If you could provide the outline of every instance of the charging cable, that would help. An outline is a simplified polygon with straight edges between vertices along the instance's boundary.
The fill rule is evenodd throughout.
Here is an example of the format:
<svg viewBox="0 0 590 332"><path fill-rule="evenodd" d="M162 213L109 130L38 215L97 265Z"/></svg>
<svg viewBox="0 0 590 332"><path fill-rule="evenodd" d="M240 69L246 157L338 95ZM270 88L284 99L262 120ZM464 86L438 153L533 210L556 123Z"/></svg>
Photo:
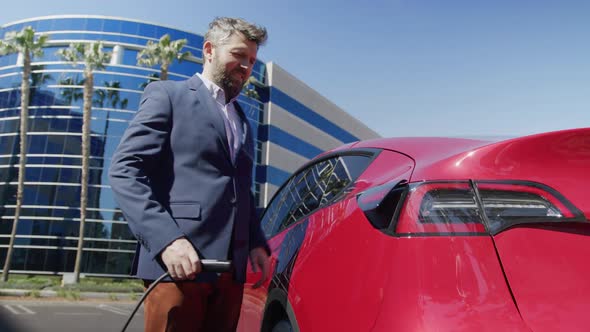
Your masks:
<svg viewBox="0 0 590 332"><path fill-rule="evenodd" d="M231 261L205 260L201 260L202 270L206 272L218 272L216 273L231 272ZM165 278L170 276L169 272L166 272L153 282L151 284L147 289L139 300L129 317L121 331L121 332L125 332L132 319L137 311L148 295L155 287L159 283Z"/></svg>

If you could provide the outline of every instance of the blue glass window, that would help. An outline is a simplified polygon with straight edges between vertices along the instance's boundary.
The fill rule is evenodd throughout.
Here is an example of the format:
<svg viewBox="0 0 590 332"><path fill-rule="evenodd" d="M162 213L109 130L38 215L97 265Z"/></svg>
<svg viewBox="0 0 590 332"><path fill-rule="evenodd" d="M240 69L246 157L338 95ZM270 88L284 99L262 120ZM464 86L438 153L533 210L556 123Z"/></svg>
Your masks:
<svg viewBox="0 0 590 332"><path fill-rule="evenodd" d="M16 148L16 144L14 143L18 142L18 140L15 136L2 136L4 137L0 137L0 153L5 154L10 154L14 153Z"/></svg>
<svg viewBox="0 0 590 332"><path fill-rule="evenodd" d="M56 135L50 135L52 136L48 136L46 151L47 154L61 154L63 150L63 145L65 140L64 136Z"/></svg>
<svg viewBox="0 0 590 332"><path fill-rule="evenodd" d="M166 34L170 35L172 41L173 40L180 39L183 37L179 37L180 33L176 30L171 29L166 27L161 27L157 26L155 31L156 35L156 38L160 38Z"/></svg>
<svg viewBox="0 0 590 332"><path fill-rule="evenodd" d="M152 25L153 24L140 23L139 26L139 35L151 38L156 38L156 26Z"/></svg>
<svg viewBox="0 0 590 332"><path fill-rule="evenodd" d="M78 183L80 182L80 178L81 170L76 168L61 168L59 176L59 182L66 183Z"/></svg>
<svg viewBox="0 0 590 332"><path fill-rule="evenodd" d="M170 65L169 72L174 73L190 76L194 75L198 70L200 73L201 66L198 64L194 62L188 61L184 61L180 63L176 61Z"/></svg>
<svg viewBox="0 0 590 332"><path fill-rule="evenodd" d="M52 29L53 24L53 20L47 19L45 20L41 20L37 22L37 25L36 32L42 32L51 31Z"/></svg>
<svg viewBox="0 0 590 332"><path fill-rule="evenodd" d="M204 41L204 38L201 36L194 34L189 34L187 35L188 43L187 45L192 46L197 48L201 48Z"/></svg>
<svg viewBox="0 0 590 332"><path fill-rule="evenodd" d="M121 32L122 23L120 20L116 20L106 19L104 21L103 27L103 31L108 32L113 32L117 33Z"/></svg>
<svg viewBox="0 0 590 332"><path fill-rule="evenodd" d="M43 48L43 52L44 52L43 56L35 59L37 61L63 61L60 56L56 55L57 51L63 49L64 47L57 46L53 46L51 47L47 47Z"/></svg>
<svg viewBox="0 0 590 332"><path fill-rule="evenodd" d="M139 25L137 22L123 21L122 24L121 28L121 32L125 34L130 34L134 35L138 34L139 29Z"/></svg>
<svg viewBox="0 0 590 332"><path fill-rule="evenodd" d="M31 24L20 23L19 24L15 24L7 27L5 27L4 34L8 32L15 31L21 31L25 26L29 26ZM3 39L5 35L2 35L2 37Z"/></svg>
<svg viewBox="0 0 590 332"><path fill-rule="evenodd" d="M41 168L39 167L28 167L26 168L25 177L25 181L31 181L36 182L40 181L41 175Z"/></svg>
<svg viewBox="0 0 590 332"><path fill-rule="evenodd" d="M16 65L17 58L17 54L13 54L15 53L12 54L3 56L0 57L0 66L9 66Z"/></svg>
<svg viewBox="0 0 590 332"><path fill-rule="evenodd" d="M52 30L84 30L86 25L86 19L82 18L67 18L63 19L55 19L52 26Z"/></svg>
<svg viewBox="0 0 590 332"><path fill-rule="evenodd" d="M43 167L41 173L41 178L40 178L42 182L56 182L58 179L59 168L48 167Z"/></svg>
<svg viewBox="0 0 590 332"><path fill-rule="evenodd" d="M17 227L17 232L15 232L19 235L22 235L31 234L31 230L33 221L29 219L23 219L20 219ZM28 243L15 243L21 245L25 245ZM22 241L25 239L20 239L18 240Z"/></svg>
<svg viewBox="0 0 590 332"><path fill-rule="evenodd" d="M109 40L119 41L122 43L132 44L141 46L146 45L148 40L146 39L136 37L122 36L118 37L117 40L113 38L109 38L108 36L105 36L104 40Z"/></svg>
<svg viewBox="0 0 590 332"><path fill-rule="evenodd" d="M347 143L359 140L357 137L349 133L322 116L316 113L298 101L276 88L271 88L271 101L275 103L292 114L336 138L345 143Z"/></svg>
<svg viewBox="0 0 590 332"><path fill-rule="evenodd" d="M125 49L123 56L123 63L129 65L135 65L137 62L137 55L139 52L135 50Z"/></svg>
<svg viewBox="0 0 590 332"><path fill-rule="evenodd" d="M96 31L103 31L103 19L89 18L88 17L86 24L86 28L87 30Z"/></svg>
<svg viewBox="0 0 590 332"><path fill-rule="evenodd" d="M263 183L267 182L277 186L281 186L289 177L291 175L290 173L272 166L256 166L256 182Z"/></svg>
<svg viewBox="0 0 590 332"><path fill-rule="evenodd" d="M42 135L30 135L28 138L28 150L27 148L28 153L35 154L39 154L44 153L45 149L46 140L46 136Z"/></svg>
<svg viewBox="0 0 590 332"><path fill-rule="evenodd" d="M259 127L259 141L270 141L291 151L307 158L310 159L324 151L299 138L292 135L273 125L265 125Z"/></svg>
<svg viewBox="0 0 590 332"><path fill-rule="evenodd" d="M65 136L64 153L63 151L64 154L73 155L80 155L81 153L81 138L78 136ZM76 165L80 163L79 160L75 160L77 162L73 165ZM63 162L66 162L65 158ZM69 159L69 160L74 161L70 159Z"/></svg>

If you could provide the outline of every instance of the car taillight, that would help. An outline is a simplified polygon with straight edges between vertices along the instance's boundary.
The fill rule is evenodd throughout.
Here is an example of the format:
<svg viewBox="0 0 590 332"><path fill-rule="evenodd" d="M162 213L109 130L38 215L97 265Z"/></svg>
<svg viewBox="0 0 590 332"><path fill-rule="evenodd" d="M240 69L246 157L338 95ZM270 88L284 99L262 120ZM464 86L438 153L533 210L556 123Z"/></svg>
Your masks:
<svg viewBox="0 0 590 332"><path fill-rule="evenodd" d="M502 182L480 181L475 184L478 191L491 233L495 234L504 229L517 224L549 222L566 222L585 221L583 215L579 210L556 191L546 186L537 183L513 182Z"/></svg>
<svg viewBox="0 0 590 332"><path fill-rule="evenodd" d="M381 230L403 236L422 235L477 235L496 234L505 229L518 224L557 222L587 222L582 213L558 192L547 186L537 183L521 181L461 181L457 182L426 182L410 184L386 184L366 191L358 196L359 205L373 226Z"/></svg>
<svg viewBox="0 0 590 332"><path fill-rule="evenodd" d="M434 235L449 234L485 234L486 230L479 209L474 191L468 182L449 182L445 183L424 183L411 185L406 201L401 211L396 228L396 233L406 235L419 234L423 235L430 234Z"/></svg>

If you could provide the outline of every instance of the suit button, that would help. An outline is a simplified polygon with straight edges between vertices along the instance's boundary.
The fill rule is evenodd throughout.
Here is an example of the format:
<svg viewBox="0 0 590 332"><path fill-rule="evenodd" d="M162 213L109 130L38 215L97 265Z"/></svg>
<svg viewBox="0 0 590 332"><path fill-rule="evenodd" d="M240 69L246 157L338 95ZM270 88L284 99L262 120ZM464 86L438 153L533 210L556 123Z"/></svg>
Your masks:
<svg viewBox="0 0 590 332"><path fill-rule="evenodd" d="M233 204L235 204L237 202L236 197L231 197L230 199L230 203Z"/></svg>

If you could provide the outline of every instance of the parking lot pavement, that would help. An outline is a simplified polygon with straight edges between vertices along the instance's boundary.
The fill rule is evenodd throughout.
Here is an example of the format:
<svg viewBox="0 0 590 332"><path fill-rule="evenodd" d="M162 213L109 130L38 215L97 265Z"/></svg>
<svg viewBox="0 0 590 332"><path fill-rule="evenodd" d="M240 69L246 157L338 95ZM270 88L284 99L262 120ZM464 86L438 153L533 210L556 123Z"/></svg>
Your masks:
<svg viewBox="0 0 590 332"><path fill-rule="evenodd" d="M109 331L120 331L135 306L135 303L101 302L84 302L52 300L35 301L31 300L0 300L0 332L30 332L53 331L59 332L78 331L102 332ZM143 331L143 308L139 308L127 330L128 331L138 332Z"/></svg>

